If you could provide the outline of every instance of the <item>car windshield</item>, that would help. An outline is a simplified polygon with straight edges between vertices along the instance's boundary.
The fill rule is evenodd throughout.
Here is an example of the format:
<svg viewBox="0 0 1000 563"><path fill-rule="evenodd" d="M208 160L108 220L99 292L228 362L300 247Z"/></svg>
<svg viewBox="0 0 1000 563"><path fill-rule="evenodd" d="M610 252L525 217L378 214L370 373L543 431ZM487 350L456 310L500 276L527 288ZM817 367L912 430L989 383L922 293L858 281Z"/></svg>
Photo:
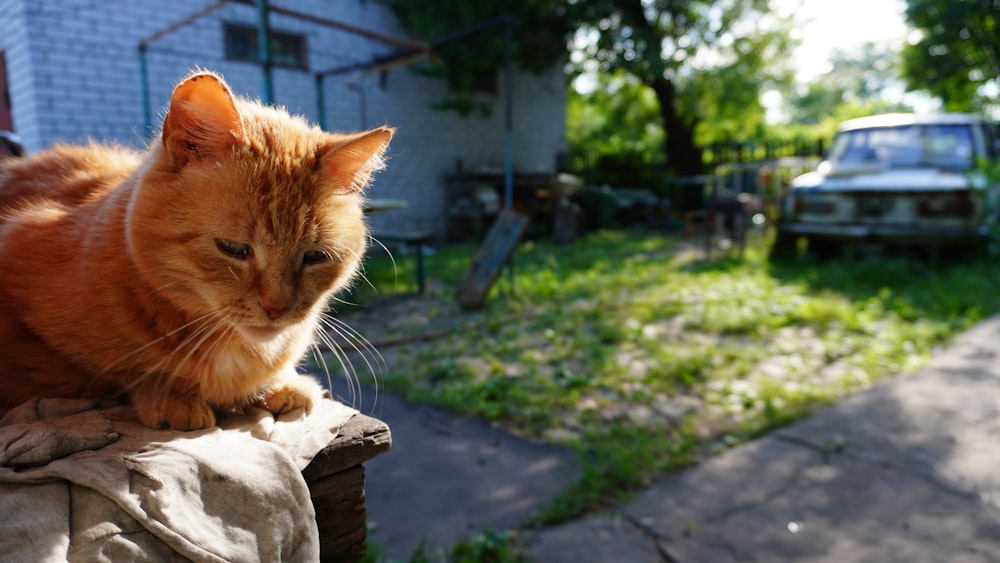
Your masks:
<svg viewBox="0 0 1000 563"><path fill-rule="evenodd" d="M891 168L928 167L966 169L974 166L975 156L973 134L969 125L954 125L940 124L858 129L840 133L836 138L830 154L830 161L848 165L877 163Z"/></svg>

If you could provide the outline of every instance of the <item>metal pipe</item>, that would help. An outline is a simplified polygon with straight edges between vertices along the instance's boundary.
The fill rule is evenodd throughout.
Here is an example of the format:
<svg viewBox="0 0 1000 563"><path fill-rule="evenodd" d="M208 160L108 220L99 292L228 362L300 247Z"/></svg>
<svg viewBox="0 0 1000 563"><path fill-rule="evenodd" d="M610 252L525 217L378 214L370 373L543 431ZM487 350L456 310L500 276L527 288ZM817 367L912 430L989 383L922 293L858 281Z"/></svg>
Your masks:
<svg viewBox="0 0 1000 563"><path fill-rule="evenodd" d="M512 208L513 174L513 142L512 109L512 25L512 20L508 20L504 26L504 72L505 76L504 87L505 111L504 191L505 205L508 209Z"/></svg>
<svg viewBox="0 0 1000 563"><path fill-rule="evenodd" d="M324 80L324 75L320 73L314 73L317 109L317 118L321 129L327 130L325 105Z"/></svg>
<svg viewBox="0 0 1000 563"><path fill-rule="evenodd" d="M371 61L351 63L346 65L325 70L319 72L325 76L331 76L356 72L360 72L367 74L391 69L397 66L403 66L430 55L430 50L407 50L380 57L373 57Z"/></svg>
<svg viewBox="0 0 1000 563"><path fill-rule="evenodd" d="M512 112L512 29L515 21L511 18L504 23L504 71L505 75L504 86L505 108L505 140L504 163L504 185L505 207L509 211L513 209L513 135ZM514 292L515 273L514 254L512 251L508 261L507 274L511 293Z"/></svg>
<svg viewBox="0 0 1000 563"><path fill-rule="evenodd" d="M516 17L509 15L505 15L487 20L438 38L431 42L431 47L435 48L458 41L479 33L488 29L502 25L507 29L512 28L516 23Z"/></svg>
<svg viewBox="0 0 1000 563"><path fill-rule="evenodd" d="M272 64L268 0L256 0L259 24L258 27L258 36L260 59L262 70L262 103L270 105L274 102L272 75Z"/></svg>
<svg viewBox="0 0 1000 563"><path fill-rule="evenodd" d="M153 127L150 106L150 98L146 46L145 44L140 44L138 49L139 53L140 81L142 106L145 134L145 139L150 140L153 135Z"/></svg>
<svg viewBox="0 0 1000 563"><path fill-rule="evenodd" d="M429 56L434 49L459 41L492 28L502 25L509 28L516 24L516 19L511 16L501 16L480 23L436 39L429 43L410 42L407 48L385 56L373 57L371 61L354 63L321 71L325 75L334 75L360 71L368 73L389 69L398 66L409 64L415 61ZM272 7L272 11L284 13L279 9Z"/></svg>
<svg viewBox="0 0 1000 563"><path fill-rule="evenodd" d="M381 33L351 25L333 19L323 18L281 7L276 6L272 6L268 9L273 12L333 28L380 42L400 47L422 49L426 48L425 43L404 38Z"/></svg>
<svg viewBox="0 0 1000 563"><path fill-rule="evenodd" d="M198 19L211 13L217 10L229 2L229 0L218 0L218 1L186 17L171 24L157 32L140 40L140 48L143 48L149 44L173 32L180 28L190 24Z"/></svg>

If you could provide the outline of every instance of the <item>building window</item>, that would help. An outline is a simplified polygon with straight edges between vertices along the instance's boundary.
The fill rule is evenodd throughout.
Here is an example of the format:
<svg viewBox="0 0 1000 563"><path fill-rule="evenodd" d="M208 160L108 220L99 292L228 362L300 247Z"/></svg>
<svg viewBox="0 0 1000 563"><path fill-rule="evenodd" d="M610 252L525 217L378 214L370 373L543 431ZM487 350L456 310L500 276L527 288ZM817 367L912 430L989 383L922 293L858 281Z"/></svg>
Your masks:
<svg viewBox="0 0 1000 563"><path fill-rule="evenodd" d="M270 35L272 65L308 70L306 36L298 34L276 31L272 29ZM227 60L241 61L259 63L260 59L258 32L256 27L230 23L224 23L225 56Z"/></svg>

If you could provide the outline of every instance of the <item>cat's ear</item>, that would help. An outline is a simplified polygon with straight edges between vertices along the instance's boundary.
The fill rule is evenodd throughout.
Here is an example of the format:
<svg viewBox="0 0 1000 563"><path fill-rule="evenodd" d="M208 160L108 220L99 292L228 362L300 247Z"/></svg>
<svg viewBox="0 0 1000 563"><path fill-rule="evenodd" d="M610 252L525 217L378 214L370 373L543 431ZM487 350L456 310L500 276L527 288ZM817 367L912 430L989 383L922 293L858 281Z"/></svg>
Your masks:
<svg viewBox="0 0 1000 563"><path fill-rule="evenodd" d="M373 173L384 168L384 153L395 130L388 127L381 127L369 131L353 135L345 139L341 139L320 151L319 164L332 183L333 193L345 194L358 192L366 186Z"/></svg>
<svg viewBox="0 0 1000 563"><path fill-rule="evenodd" d="M169 109L164 121L162 139L174 169L179 169L190 162L207 159L218 159L229 152L233 146L243 135L241 122L231 91L222 79L212 73L198 73L189 77L176 87L172 96Z"/></svg>

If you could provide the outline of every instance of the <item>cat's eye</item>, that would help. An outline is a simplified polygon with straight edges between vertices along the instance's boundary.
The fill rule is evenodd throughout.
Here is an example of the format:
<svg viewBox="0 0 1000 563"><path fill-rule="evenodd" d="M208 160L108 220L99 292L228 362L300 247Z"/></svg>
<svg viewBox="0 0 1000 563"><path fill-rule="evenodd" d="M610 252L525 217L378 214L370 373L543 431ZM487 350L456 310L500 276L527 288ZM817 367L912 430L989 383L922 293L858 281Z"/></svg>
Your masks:
<svg viewBox="0 0 1000 563"><path fill-rule="evenodd" d="M314 250L310 250L305 252L303 256L303 264L308 265L316 264L327 261L329 259L329 255L322 251Z"/></svg>
<svg viewBox="0 0 1000 563"><path fill-rule="evenodd" d="M224 240L220 239L216 239L216 246L221 252L233 258L241 260L249 258L252 252L250 246L247 244Z"/></svg>

